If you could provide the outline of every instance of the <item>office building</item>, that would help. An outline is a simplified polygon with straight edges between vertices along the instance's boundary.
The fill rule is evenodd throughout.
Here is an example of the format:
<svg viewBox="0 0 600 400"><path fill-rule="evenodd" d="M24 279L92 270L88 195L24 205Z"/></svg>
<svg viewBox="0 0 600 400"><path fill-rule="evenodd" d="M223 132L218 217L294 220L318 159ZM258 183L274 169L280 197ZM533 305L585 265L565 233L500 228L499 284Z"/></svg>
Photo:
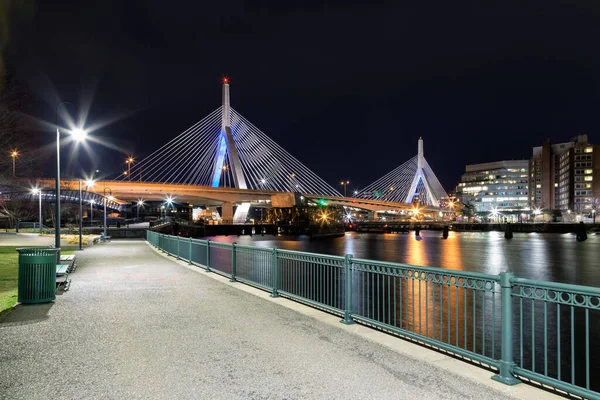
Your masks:
<svg viewBox="0 0 600 400"><path fill-rule="evenodd" d="M507 220L519 220L522 213L528 211L529 189L529 160L507 160L480 164L467 165L457 189L457 195L463 203L472 205L477 213L483 214L488 213L497 213Z"/></svg>

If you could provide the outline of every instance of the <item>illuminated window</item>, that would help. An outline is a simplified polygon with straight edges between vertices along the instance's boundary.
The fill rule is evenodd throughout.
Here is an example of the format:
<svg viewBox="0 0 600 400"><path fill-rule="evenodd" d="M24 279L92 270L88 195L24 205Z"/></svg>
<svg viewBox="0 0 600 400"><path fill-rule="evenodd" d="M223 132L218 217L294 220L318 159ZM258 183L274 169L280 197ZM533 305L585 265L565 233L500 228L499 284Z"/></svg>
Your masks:
<svg viewBox="0 0 600 400"><path fill-rule="evenodd" d="M592 174L593 172L593 170L591 169L586 169L585 172L585 174Z"/></svg>
<svg viewBox="0 0 600 400"><path fill-rule="evenodd" d="M536 188L541 188L541 184L536 184Z"/></svg>
<svg viewBox="0 0 600 400"><path fill-rule="evenodd" d="M583 179L586 181L593 181L593 177L591 176L587 176Z"/></svg>
<svg viewBox="0 0 600 400"><path fill-rule="evenodd" d="M586 147L585 149L585 153L591 153L593 152L593 148L591 147Z"/></svg>

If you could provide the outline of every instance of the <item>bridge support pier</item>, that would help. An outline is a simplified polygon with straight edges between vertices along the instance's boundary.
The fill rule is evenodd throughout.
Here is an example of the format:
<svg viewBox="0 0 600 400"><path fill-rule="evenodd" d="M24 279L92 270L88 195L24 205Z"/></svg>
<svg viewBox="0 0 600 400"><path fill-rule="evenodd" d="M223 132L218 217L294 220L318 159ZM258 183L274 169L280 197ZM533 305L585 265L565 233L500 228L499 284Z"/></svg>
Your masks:
<svg viewBox="0 0 600 400"><path fill-rule="evenodd" d="M233 204L230 202L224 202L222 205L222 210L221 215L223 225L224 224L233 224Z"/></svg>
<svg viewBox="0 0 600 400"><path fill-rule="evenodd" d="M368 213L368 217L370 221L377 222L378 220L378 212L374 211L369 211Z"/></svg>

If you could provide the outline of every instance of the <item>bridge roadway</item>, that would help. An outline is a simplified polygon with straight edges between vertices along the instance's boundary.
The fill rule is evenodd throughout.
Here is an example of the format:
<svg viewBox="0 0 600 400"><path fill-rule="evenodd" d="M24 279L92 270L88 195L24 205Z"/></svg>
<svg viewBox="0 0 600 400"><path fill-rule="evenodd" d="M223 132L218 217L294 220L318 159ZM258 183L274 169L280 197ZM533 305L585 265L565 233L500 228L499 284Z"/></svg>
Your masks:
<svg viewBox="0 0 600 400"><path fill-rule="evenodd" d="M87 188L88 191L103 194L106 187L119 202L127 203L141 199L148 200L163 201L171 195L174 199L196 205L219 206L225 203L239 204L244 203L250 203L254 205L269 203L274 207L290 207L295 205L296 193L264 190L212 187L182 184L169 184L133 181L97 181L94 187ZM302 194L305 198L317 201L324 200L328 204L333 204L363 209L369 211L395 211L410 210L414 207L411 204L345 197L325 196L310 194ZM79 180L61 180L62 187L77 188L79 184ZM45 187L52 187L54 180L43 180L39 182ZM431 207L424 207L421 211L439 211L439 208Z"/></svg>
<svg viewBox="0 0 600 400"><path fill-rule="evenodd" d="M69 292L59 294L53 303L17 307L0 322L0 398L13 399L276 399L488 399L544 398L544 393L524 385L506 386L489 379L493 373L420 347L412 356L406 349L414 345L358 325L345 326L335 317L282 298L270 299L269 294L177 262L160 254L141 241L114 241L87 249L78 255L78 265ZM378 341L380 336L401 348Z"/></svg>

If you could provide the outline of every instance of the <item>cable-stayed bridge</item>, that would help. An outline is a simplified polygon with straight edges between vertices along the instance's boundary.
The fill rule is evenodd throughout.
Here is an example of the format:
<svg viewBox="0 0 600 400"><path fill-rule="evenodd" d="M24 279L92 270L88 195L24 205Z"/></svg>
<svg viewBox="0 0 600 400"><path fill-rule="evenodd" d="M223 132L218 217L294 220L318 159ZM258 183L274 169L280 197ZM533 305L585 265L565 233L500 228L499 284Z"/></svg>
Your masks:
<svg viewBox="0 0 600 400"><path fill-rule="evenodd" d="M423 146L423 139L419 138L417 155L376 181L366 187L358 193L356 197L369 200L378 200L410 204L415 203L436 207L440 207L440 201L447 200L448 196L431 168L424 157Z"/></svg>
<svg viewBox="0 0 600 400"><path fill-rule="evenodd" d="M116 180L99 182L96 188L108 187L113 195L120 200L163 200L168 196L197 205L222 206L223 223L244 223L250 206L259 203L268 203L274 207L290 207L296 205L301 198L375 211L390 211L411 210L416 202L426 210L439 211L440 200L447 195L423 156L423 142L419 139L419 150L417 155L363 190L356 197L345 197L290 154L230 106L230 85L224 78L222 89L222 105L207 116L142 160L131 166L129 173L119 176Z"/></svg>

